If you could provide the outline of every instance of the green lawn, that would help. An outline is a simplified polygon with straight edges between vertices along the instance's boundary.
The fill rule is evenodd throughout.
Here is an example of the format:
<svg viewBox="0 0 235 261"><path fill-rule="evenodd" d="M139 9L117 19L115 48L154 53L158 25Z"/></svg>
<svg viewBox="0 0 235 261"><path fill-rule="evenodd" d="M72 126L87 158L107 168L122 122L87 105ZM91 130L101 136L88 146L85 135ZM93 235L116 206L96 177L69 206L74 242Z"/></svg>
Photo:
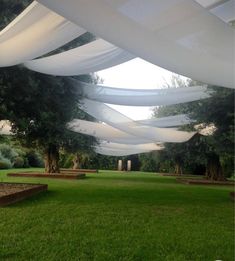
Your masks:
<svg viewBox="0 0 235 261"><path fill-rule="evenodd" d="M173 177L160 177L155 174L139 173L123 173L103 171L98 174L88 174L86 179L73 181L65 180L55 180L35 178L6 178L6 171L0 171L0 181L46 183L50 186L48 192L8 207L0 208L0 260L48 260L65 261L70 260L125 261L129 260L148 261L212 261L217 260L232 261L234 256L234 238L233 203L230 199L229 194L231 187L208 186L198 186L178 184Z"/></svg>

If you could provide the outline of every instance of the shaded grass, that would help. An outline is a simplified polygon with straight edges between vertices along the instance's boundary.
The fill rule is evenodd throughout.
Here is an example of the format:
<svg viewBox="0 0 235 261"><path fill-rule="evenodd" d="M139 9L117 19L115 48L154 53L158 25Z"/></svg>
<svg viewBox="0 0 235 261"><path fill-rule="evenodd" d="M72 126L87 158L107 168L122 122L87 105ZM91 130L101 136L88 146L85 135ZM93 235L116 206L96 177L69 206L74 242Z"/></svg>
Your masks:
<svg viewBox="0 0 235 261"><path fill-rule="evenodd" d="M232 188L221 186L197 186L178 184L173 177L160 177L155 174L139 173L123 173L107 171L96 174L88 174L85 180L55 180L35 178L9 178L5 176L6 171L0 171L0 180L16 182L46 183L50 186L48 192L31 198L11 206L0 209L0 260L103 260L144 260L149 261L153 260L190 261L198 260L203 261L219 259L229 261L234 259L234 242L233 203L228 196Z"/></svg>

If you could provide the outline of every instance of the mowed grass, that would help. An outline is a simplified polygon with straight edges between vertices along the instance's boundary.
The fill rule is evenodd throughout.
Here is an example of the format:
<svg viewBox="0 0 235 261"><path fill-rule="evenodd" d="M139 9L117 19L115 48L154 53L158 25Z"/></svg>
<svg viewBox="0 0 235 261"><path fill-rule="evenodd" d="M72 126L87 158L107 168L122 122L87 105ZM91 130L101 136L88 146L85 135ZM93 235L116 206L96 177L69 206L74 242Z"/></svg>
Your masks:
<svg viewBox="0 0 235 261"><path fill-rule="evenodd" d="M155 174L133 172L129 173L102 171L98 174L88 174L86 179L73 181L32 178L6 178L7 171L0 171L0 181L38 183L48 183L49 191L8 207L0 208L0 260L51 260L83 260L116 261L120 260L173 261L212 261L217 260L230 261L234 260L234 207L229 195L233 187L209 186L199 186L178 184L174 177L161 177Z"/></svg>

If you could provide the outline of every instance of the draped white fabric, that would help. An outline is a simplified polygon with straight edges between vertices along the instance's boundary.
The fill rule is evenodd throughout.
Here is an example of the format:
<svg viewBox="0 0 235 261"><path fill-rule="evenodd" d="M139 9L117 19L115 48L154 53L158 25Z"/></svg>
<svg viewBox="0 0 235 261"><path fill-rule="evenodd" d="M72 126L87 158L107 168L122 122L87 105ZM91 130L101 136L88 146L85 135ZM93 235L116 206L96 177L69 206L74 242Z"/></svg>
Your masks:
<svg viewBox="0 0 235 261"><path fill-rule="evenodd" d="M193 0L151 0L147 1L141 0L136 1L124 0L93 0L89 1L79 0L57 0L53 1L45 0L38 1L71 21L115 45L137 56L169 70L202 82L226 87L235 88L234 79L234 48L235 30L230 26L219 19Z"/></svg>
<svg viewBox="0 0 235 261"><path fill-rule="evenodd" d="M42 73L61 76L67 76L83 74L94 72L108 68L119 64L127 61L134 58L134 56L123 50L101 39L99 39L79 47L58 54L43 58L25 62L24 65L28 68L35 71Z"/></svg>
<svg viewBox="0 0 235 261"><path fill-rule="evenodd" d="M78 81L74 79L69 80L76 86L78 90L78 94L89 99L105 103L121 105L134 106L148 106L169 105L187 102L195 101L200 99L204 99L210 97L210 92L206 86L202 86L184 87L178 88L156 89L133 89L115 88L86 83Z"/></svg>
<svg viewBox="0 0 235 261"><path fill-rule="evenodd" d="M133 145L131 146L127 144L113 143L114 142L101 141L100 139L99 144L100 145L96 147L98 147L114 149L123 150L150 150L148 151L156 150L160 150L164 148L165 147L161 144L152 143L142 144Z"/></svg>
<svg viewBox="0 0 235 261"><path fill-rule="evenodd" d="M136 154L143 153L151 152L150 151L142 150L121 150L106 148L102 148L98 147L100 148L95 148L95 152L99 154L110 156L124 156Z"/></svg>
<svg viewBox="0 0 235 261"><path fill-rule="evenodd" d="M15 65L42 55L47 53L65 44L86 32L84 29L70 22L63 17L53 12L37 2L33 2L17 17L6 27L0 32L0 66L8 66Z"/></svg>
<svg viewBox="0 0 235 261"><path fill-rule="evenodd" d="M194 0L197 2L201 5L209 10L210 10L210 12L218 17L222 20L227 23L234 20L235 18L235 1L233 0Z"/></svg>
<svg viewBox="0 0 235 261"><path fill-rule="evenodd" d="M209 10L212 8L213 8L222 4L227 1L229 0L193 0L198 3L205 8Z"/></svg>
<svg viewBox="0 0 235 261"><path fill-rule="evenodd" d="M113 142L100 141L100 142L99 146L96 146L95 151L100 154L114 156L122 156L136 154L140 153L144 153L157 150L161 150L165 147L161 144L150 143L144 144L133 145L131 146L126 144L112 143Z"/></svg>
<svg viewBox="0 0 235 261"><path fill-rule="evenodd" d="M155 118L151 119L143 120L136 121L136 123L144 125L147 125L157 127L172 127L185 125L194 122L194 120L189 118L188 117L187 115L183 114L179 114L179 115L163 117L159 118Z"/></svg>
<svg viewBox="0 0 235 261"><path fill-rule="evenodd" d="M232 21L235 20L235 1L233 0L229 0L231 1L227 1L218 6L217 6L211 10L211 12L227 23Z"/></svg>
<svg viewBox="0 0 235 261"><path fill-rule="evenodd" d="M196 132L191 132L179 131L172 129L152 127L150 126L141 125L135 122L129 118L108 106L102 103L101 103L86 99L81 100L81 108L86 112L100 121L104 122L113 127L132 135L134 135L144 139L148 139L154 142L184 142L189 140Z"/></svg>
<svg viewBox="0 0 235 261"><path fill-rule="evenodd" d="M93 122L77 119L75 119L69 123L68 124L68 129L72 130L72 131L92 136L96 137L96 138L116 143L135 144L140 144L149 143L152 141L148 139L143 139L138 137L134 135L131 135L125 132L121 131L106 124L104 124Z"/></svg>

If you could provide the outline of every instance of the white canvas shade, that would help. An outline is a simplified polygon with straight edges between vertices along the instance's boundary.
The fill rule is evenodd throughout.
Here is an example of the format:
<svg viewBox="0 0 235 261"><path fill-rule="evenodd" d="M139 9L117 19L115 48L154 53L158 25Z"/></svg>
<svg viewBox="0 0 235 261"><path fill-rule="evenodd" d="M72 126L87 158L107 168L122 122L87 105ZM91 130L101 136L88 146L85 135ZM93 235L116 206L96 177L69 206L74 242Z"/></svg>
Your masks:
<svg viewBox="0 0 235 261"><path fill-rule="evenodd" d="M65 44L86 32L84 29L76 25L42 5L35 1L30 5L6 27L0 32L0 67L16 65L43 55Z"/></svg>
<svg viewBox="0 0 235 261"><path fill-rule="evenodd" d="M143 139L148 139L154 142L158 141L159 142L184 142L189 140L197 132L191 132L179 131L172 129L164 128L160 128L149 126L141 125L135 122L129 118L108 106L102 103L101 103L86 99L81 100L81 109L83 110L100 121L104 122L113 127L132 135L137 136Z"/></svg>
<svg viewBox="0 0 235 261"><path fill-rule="evenodd" d="M132 145L115 143L104 141L99 141L100 143L99 145L95 147L95 151L98 153L105 155L114 156L122 156L135 154L142 153L150 152L151 151L160 150L164 149L164 148L163 144L150 143L144 144Z"/></svg>
<svg viewBox="0 0 235 261"><path fill-rule="evenodd" d="M102 155L113 156L124 156L137 154L142 153L147 153L151 151L141 150L121 150L105 148L95 148L95 152Z"/></svg>
<svg viewBox="0 0 235 261"><path fill-rule="evenodd" d="M211 12L217 16L225 22L228 23L235 20L235 2L234 0L224 1L221 5L214 7L215 8L211 9Z"/></svg>
<svg viewBox="0 0 235 261"><path fill-rule="evenodd" d="M207 90L207 86L200 86L186 87L176 88L154 89L137 89L119 88L115 88L87 83L81 82L77 80L71 78L70 80L77 88L79 95L88 99L104 103L121 105L132 106L152 106L169 105L190 102L210 97L211 91Z"/></svg>
<svg viewBox="0 0 235 261"><path fill-rule="evenodd" d="M64 52L43 58L25 62L24 65L28 68L35 71L42 73L53 75L62 76L70 76L75 75L86 74L94 72L108 68L130 60L134 58L134 56L123 50L101 39L99 39L92 42Z"/></svg>
<svg viewBox="0 0 235 261"><path fill-rule="evenodd" d="M183 114L177 114L179 115L163 117L159 118L155 118L143 120L136 121L136 123L144 125L147 125L157 127L173 127L185 125L194 122L194 120L189 118L187 115Z"/></svg>
<svg viewBox="0 0 235 261"><path fill-rule="evenodd" d="M123 150L146 150L144 151L149 150L149 151L156 150L160 150L164 148L163 144L157 143L159 144L155 143L140 144L134 145L124 144L109 142L100 140L99 143L100 144L96 147L99 147L112 149Z"/></svg>
<svg viewBox="0 0 235 261"><path fill-rule="evenodd" d="M234 79L234 48L235 30L193 0L151 0L147 1L141 0L136 1L124 0L92 0L88 1L80 0L70 0L66 1L60 0L51 1L47 0L40 0L38 1L64 17L109 42L135 55L164 68L196 80L209 84L217 85L226 87L235 88Z"/></svg>
<svg viewBox="0 0 235 261"><path fill-rule="evenodd" d="M102 124L100 123L87 121L78 119L74 119L74 120L68 123L67 127L72 131L88 135L93 136L99 139L104 140L111 142L125 144L138 144L149 143L152 141L148 139L143 139L138 137L134 135L131 135L125 132L121 131L106 124ZM157 139L156 142L158 142Z"/></svg>

